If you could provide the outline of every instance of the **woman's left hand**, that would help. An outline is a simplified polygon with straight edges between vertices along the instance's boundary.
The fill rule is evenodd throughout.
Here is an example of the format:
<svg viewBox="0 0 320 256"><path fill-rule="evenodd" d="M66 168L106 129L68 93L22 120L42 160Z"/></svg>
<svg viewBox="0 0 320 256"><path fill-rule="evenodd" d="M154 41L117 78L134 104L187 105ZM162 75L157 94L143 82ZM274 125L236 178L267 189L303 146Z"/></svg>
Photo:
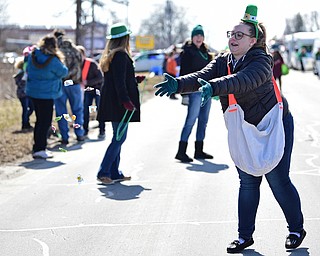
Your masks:
<svg viewBox="0 0 320 256"><path fill-rule="evenodd" d="M199 89L199 90L201 93L202 98L201 101L201 107L202 107L211 99L212 95L212 88L210 84L206 81L200 78L199 77L197 81L202 85Z"/></svg>

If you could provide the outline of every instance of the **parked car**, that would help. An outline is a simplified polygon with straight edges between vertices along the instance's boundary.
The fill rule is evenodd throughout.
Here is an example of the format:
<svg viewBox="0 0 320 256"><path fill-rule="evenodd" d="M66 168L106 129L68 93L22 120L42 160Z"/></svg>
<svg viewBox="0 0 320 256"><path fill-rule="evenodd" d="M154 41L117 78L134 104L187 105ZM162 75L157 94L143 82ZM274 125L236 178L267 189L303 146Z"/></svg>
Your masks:
<svg viewBox="0 0 320 256"><path fill-rule="evenodd" d="M163 50L154 50L150 51L146 51L138 53L133 56L134 63L136 72L153 72L157 75L161 75L162 73L162 67L165 56L165 51Z"/></svg>
<svg viewBox="0 0 320 256"><path fill-rule="evenodd" d="M312 55L313 59L313 73L318 76L319 76L320 79L320 62L319 58L317 61L316 56L316 54L320 48L320 37L314 40Z"/></svg>
<svg viewBox="0 0 320 256"><path fill-rule="evenodd" d="M1 62L4 63L8 63L13 64L17 61L15 60L20 56L15 52L3 52L5 53L0 53Z"/></svg>

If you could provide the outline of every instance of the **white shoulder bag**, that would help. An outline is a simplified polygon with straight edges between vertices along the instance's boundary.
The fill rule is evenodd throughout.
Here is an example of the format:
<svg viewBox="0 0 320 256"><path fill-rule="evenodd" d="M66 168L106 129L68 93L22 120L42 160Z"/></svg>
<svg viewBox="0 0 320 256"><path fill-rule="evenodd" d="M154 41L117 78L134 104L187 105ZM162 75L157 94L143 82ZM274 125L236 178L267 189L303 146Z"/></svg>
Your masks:
<svg viewBox="0 0 320 256"><path fill-rule="evenodd" d="M228 131L228 144L231 157L237 167L249 174L255 176L261 176L268 173L276 167L283 156L285 144L285 137L283 123L282 119L283 115L283 104L279 89L274 78L273 79L273 83L278 103L264 116L257 126L251 124L244 120L244 113L241 107L237 103L233 94L229 94L229 105L224 114L225 123ZM228 74L231 74L229 64L228 66Z"/></svg>

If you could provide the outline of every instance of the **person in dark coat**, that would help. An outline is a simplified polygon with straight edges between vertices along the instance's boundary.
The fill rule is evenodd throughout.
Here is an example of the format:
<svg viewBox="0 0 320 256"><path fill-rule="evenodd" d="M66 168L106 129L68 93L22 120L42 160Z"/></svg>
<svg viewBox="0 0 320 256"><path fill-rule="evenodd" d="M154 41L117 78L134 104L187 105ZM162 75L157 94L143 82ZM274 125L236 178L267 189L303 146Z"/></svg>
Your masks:
<svg viewBox="0 0 320 256"><path fill-rule="evenodd" d="M111 122L113 130L113 135L111 143L108 147L100 166L97 176L98 181L104 184L112 184L117 181L130 180L131 178L123 175L119 168L121 146L127 138L128 122L140 122L140 103L138 86L138 82L135 76L135 72L133 62L130 53L129 36L131 32L123 23L116 23L111 27L111 31L107 38L109 39L99 62L101 69L104 73L104 81L101 92L101 97L97 116L97 120L101 122Z"/></svg>
<svg viewBox="0 0 320 256"><path fill-rule="evenodd" d="M22 110L22 131L30 131L34 128L30 125L30 117L34 111L34 107L32 101L26 94L26 81L25 76L26 78L25 72L23 68L24 64L24 60L21 60L15 64L15 66L18 70L18 71L13 77L16 84L17 85L16 94L21 104Z"/></svg>
<svg viewBox="0 0 320 256"><path fill-rule="evenodd" d="M281 67L283 63L284 65L284 61L278 49L273 52L273 62L274 60L273 72L274 78L278 81L280 90L282 90L282 81L281 76L282 78L282 72Z"/></svg>
<svg viewBox="0 0 320 256"><path fill-rule="evenodd" d="M272 70L273 62L272 56L266 51L266 31L264 26L256 20L257 12L257 7L253 5L248 5L244 17L239 24L234 27L232 31L227 32L230 51L219 55L200 71L176 78L166 75L167 80L154 86L158 89L155 94L161 96L173 93L180 93L202 91L203 103L213 96L219 96L223 112L229 107L228 95L233 94L238 104L244 112L244 120L255 127L273 107L278 104L272 80L273 76ZM301 203L299 195L289 176L291 156L293 146L294 128L293 118L289 110L286 98L281 95L283 103L283 124L285 140L284 152L282 158L276 167L264 175L274 196L282 210L288 224L289 234L285 239L285 249L295 249L301 244L306 235L304 228L304 220L301 208ZM239 253L254 243L253 236L255 228L255 222L260 196L260 186L263 176L253 176L242 170L236 166L240 181L240 186L238 200L238 238L229 244L227 248L227 253ZM232 126L228 132L242 132L232 130ZM231 74L227 74L230 68Z"/></svg>
<svg viewBox="0 0 320 256"><path fill-rule="evenodd" d="M84 135L87 136L89 131L90 107L91 109L94 100L97 108L99 106L100 98L100 92L103 81L103 74L98 63L94 59L86 57L86 51L85 47L81 45L77 45L77 49L81 52L82 58L82 79L81 84L83 88L84 92L84 100L83 105L84 113L84 120L83 127L85 132ZM99 122L99 132L98 139L105 139L105 122Z"/></svg>
<svg viewBox="0 0 320 256"><path fill-rule="evenodd" d="M197 159L211 159L214 157L208 154L203 151L203 144L211 106L211 101L208 101L204 107L201 107L201 92L186 94L182 95L189 98L188 109L186 119L181 133L178 151L175 158L183 162L192 162L193 160L186 153L189 138L196 120L197 122L197 126L194 157ZM191 32L191 40L186 41L183 47L183 50L180 55L180 75L192 73L201 69L207 65L212 60L212 56L209 52L208 46L204 42L204 32L201 25L197 25Z"/></svg>

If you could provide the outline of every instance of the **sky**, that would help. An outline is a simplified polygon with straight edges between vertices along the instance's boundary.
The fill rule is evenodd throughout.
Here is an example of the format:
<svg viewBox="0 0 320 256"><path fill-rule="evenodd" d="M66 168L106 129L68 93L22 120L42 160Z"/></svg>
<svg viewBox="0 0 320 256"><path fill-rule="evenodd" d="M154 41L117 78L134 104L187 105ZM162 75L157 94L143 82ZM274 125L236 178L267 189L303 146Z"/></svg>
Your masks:
<svg viewBox="0 0 320 256"><path fill-rule="evenodd" d="M320 14L320 5L315 5L314 0L253 0L249 1L235 0L222 1L218 0L199 0L195 1L177 0L173 0L174 4L179 7L183 7L186 11L186 16L190 29L199 24L203 25L205 36L205 41L212 47L218 50L224 49L227 45L226 31L231 30L239 21L243 17L247 4L255 4L258 8L258 13L257 20L265 24L267 31L267 36L270 40L274 35L281 36L285 28L285 20L294 17L298 12L302 15L309 14L313 11L318 11ZM63 25L75 27L75 0L7 0L9 18L8 23L12 24L27 25L44 25L49 27L57 25ZM128 18L129 26L135 36L138 33L142 20L149 18L151 13L160 6L164 6L166 0L129 0L128 7L124 5L116 3L111 0L98 0L105 4L104 8L96 11L97 20L111 24L112 20L108 13L109 8L115 11L118 17L125 23ZM84 1L83 6L84 7L89 5L88 1Z"/></svg>

